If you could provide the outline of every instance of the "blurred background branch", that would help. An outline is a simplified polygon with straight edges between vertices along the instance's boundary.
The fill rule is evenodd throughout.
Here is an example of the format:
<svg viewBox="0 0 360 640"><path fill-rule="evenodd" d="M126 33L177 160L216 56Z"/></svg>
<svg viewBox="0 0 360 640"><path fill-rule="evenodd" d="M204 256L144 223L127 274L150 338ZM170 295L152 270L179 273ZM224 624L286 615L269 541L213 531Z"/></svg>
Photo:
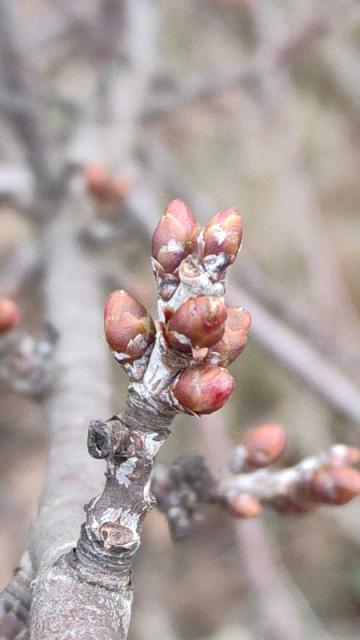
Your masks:
<svg viewBox="0 0 360 640"><path fill-rule="evenodd" d="M276 418L288 426L290 443L283 463L287 467L338 440L357 446L360 419L359 364L359 292L357 261L360 237L356 210L359 199L359 51L360 7L353 1L267 3L260 0L140 1L127 3L133 29L124 28L123 3L112 0L69 1L0 2L0 295L15 298L23 314L21 333L40 336L44 321L51 320L61 333L57 356L59 378L54 394L35 401L1 383L0 524L1 585L5 586L22 551L26 530L38 511L49 433L49 460L45 499L52 507L44 511L32 547L36 566L56 551L54 544L70 547L82 517L82 501L98 492L99 466L94 473L85 448L86 419L117 411L122 391L113 385L102 338L101 307L109 286L132 287L145 304L151 299L150 271L145 260L154 224L168 198L184 197L203 222L219 208L235 204L244 211L245 249L229 290L229 303L242 304L254 316L250 345L233 371L239 386L230 407L222 414L200 421L200 427L186 420L162 455L163 463L195 450L206 454L216 469L228 447L227 438L252 423ZM130 639L155 637L236 640L316 637L352 640L357 636L360 598L358 548L360 542L356 504L345 508L279 520L276 514L268 514L264 521L233 522L215 509L196 525L191 541L173 549L160 513L152 513L145 524L145 542L136 567L138 598ZM87 166L99 165L124 186L116 205L103 206L86 189ZM23 616L25 627L10 621L4 637L26 637L27 615L12 601L11 606ZM80 460L87 477L86 487L75 473ZM63 487L68 487L68 502L63 504ZM82 452L76 462L71 452Z"/></svg>

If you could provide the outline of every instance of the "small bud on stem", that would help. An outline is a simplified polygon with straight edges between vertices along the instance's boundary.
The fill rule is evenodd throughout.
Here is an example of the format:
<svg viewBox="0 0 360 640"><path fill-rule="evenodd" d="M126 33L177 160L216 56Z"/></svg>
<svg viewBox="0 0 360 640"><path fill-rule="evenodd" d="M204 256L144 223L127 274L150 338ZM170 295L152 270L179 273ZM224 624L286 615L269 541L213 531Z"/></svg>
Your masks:
<svg viewBox="0 0 360 640"><path fill-rule="evenodd" d="M98 213L107 214L113 213L114 207L120 207L131 186L131 181L121 178L114 179L108 170L101 165L95 164L90 164L85 166L84 171L86 188L89 195L100 204L105 205L105 209L103 208L99 209Z"/></svg>
<svg viewBox="0 0 360 640"><path fill-rule="evenodd" d="M117 360L122 363L131 362L143 355L148 347L155 340L155 326L151 316L143 306L133 298L126 291L120 290L115 290L109 297L105 305L104 320L105 335L110 348L114 351L114 355Z"/></svg>
<svg viewBox="0 0 360 640"><path fill-rule="evenodd" d="M248 518L257 517L261 513L262 509L260 502L253 496L249 494L241 493L230 497L226 499L225 506L232 516L238 518Z"/></svg>
<svg viewBox="0 0 360 640"><path fill-rule="evenodd" d="M360 472L350 467L327 467L325 466L315 471L309 482L309 493L310 497L316 500L330 504L344 505L355 497L360 495Z"/></svg>
<svg viewBox="0 0 360 640"><path fill-rule="evenodd" d="M242 443L247 452L247 463L252 466L257 467L267 466L274 463L283 453L286 443L286 434L282 425L275 423L269 423L250 429L243 438Z"/></svg>
<svg viewBox="0 0 360 640"><path fill-rule="evenodd" d="M198 348L208 347L219 341L224 332L225 322L227 315L226 309L222 298L213 296L199 296L194 298L190 298L179 307L170 319L165 328L165 333L167 341L170 347L176 350L187 353L191 352L193 347Z"/></svg>
<svg viewBox="0 0 360 640"><path fill-rule="evenodd" d="M170 202L161 218L160 219L152 237L152 256L163 268L165 273L172 274L187 255L193 252L199 232L199 226L189 208L180 200L177 199Z"/></svg>
<svg viewBox="0 0 360 640"><path fill-rule="evenodd" d="M211 360L218 359L221 364L227 366L233 362L244 350L247 343L251 322L251 316L249 312L239 307L227 307L227 318L225 324L225 329L221 340L212 347L210 356Z"/></svg>
<svg viewBox="0 0 360 640"><path fill-rule="evenodd" d="M204 364L188 368L181 374L172 387L173 395L182 407L192 413L199 414L205 414L213 412L221 408L229 398L234 388L234 379L227 369L210 365Z"/></svg>
<svg viewBox="0 0 360 640"><path fill-rule="evenodd" d="M4 333L12 329L19 323L20 319L20 313L18 308L16 304L12 300L4 298L0 298L0 333Z"/></svg>
<svg viewBox="0 0 360 640"><path fill-rule="evenodd" d="M235 208L231 208L226 210L218 212L210 221L206 227L204 233L204 256L224 254L225 262L225 266L232 264L236 257L240 247L242 238L242 224L240 212Z"/></svg>

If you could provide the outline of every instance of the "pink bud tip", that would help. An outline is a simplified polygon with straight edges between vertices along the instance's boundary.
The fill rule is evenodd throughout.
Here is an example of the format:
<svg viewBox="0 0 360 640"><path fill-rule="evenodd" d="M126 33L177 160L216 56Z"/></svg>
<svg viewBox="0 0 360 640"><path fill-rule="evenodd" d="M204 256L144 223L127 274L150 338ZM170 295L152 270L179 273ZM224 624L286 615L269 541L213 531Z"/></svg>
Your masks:
<svg viewBox="0 0 360 640"><path fill-rule="evenodd" d="M164 213L160 219L152 237L152 256L162 267L166 273L173 273L187 255L193 252L199 232L199 226L194 217L190 209L179 199L175 199L169 203Z"/></svg>
<svg viewBox="0 0 360 640"><path fill-rule="evenodd" d="M104 317L104 323L105 335L108 343L112 350L116 353L115 357L119 362L123 363L132 361L142 356L150 344L154 341L156 332L152 318L143 305L138 302L124 290L115 290L108 298L105 306Z"/></svg>
<svg viewBox="0 0 360 640"><path fill-rule="evenodd" d="M218 212L210 221L206 227L204 233L204 250L205 256L212 255L224 254L226 259L226 266L233 263L239 250L242 238L242 224L240 212L235 208L230 208L226 210Z"/></svg>
<svg viewBox="0 0 360 640"><path fill-rule="evenodd" d="M286 444L286 434L282 425L275 423L269 423L250 429L245 435L242 441L242 444L246 451L247 455L246 460L247 464L256 467L268 466L277 460L283 452Z"/></svg>
<svg viewBox="0 0 360 640"><path fill-rule="evenodd" d="M224 332L225 321L227 316L226 309L222 298L214 296L199 296L194 298L190 298L179 307L170 319L165 328L165 333L167 341L171 348L175 349L182 352L190 353L193 347L200 348L208 347L216 343L220 339Z"/></svg>
<svg viewBox="0 0 360 640"><path fill-rule="evenodd" d="M190 412L197 414L206 414L211 413L221 408L229 398L234 388L234 379L227 369L210 365L204 364L188 368L183 372L174 384L172 390L175 397L182 406Z"/></svg>
<svg viewBox="0 0 360 640"><path fill-rule="evenodd" d="M20 313L18 308L16 304L12 300L4 298L0 298L0 333L4 333L12 329L19 323L20 319Z"/></svg>

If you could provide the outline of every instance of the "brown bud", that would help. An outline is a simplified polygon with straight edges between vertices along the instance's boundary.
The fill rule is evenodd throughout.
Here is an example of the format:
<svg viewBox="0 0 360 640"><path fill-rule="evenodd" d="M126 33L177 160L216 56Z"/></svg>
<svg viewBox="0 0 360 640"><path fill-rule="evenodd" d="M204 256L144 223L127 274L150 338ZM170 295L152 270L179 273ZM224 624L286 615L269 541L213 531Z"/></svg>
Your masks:
<svg viewBox="0 0 360 640"><path fill-rule="evenodd" d="M280 457L284 450L286 443L286 434L282 425L275 423L269 423L251 429L247 432L242 440L242 445L246 451L246 463L251 466L258 467L262 467L267 466L273 463Z"/></svg>
<svg viewBox="0 0 360 640"><path fill-rule="evenodd" d="M169 203L164 213L160 219L152 237L152 256L163 268L166 273L173 273L185 257L189 254L193 252L199 232L199 226L194 217L190 209L179 199L175 199Z"/></svg>
<svg viewBox="0 0 360 640"><path fill-rule="evenodd" d="M131 181L121 178L113 179L109 171L101 165L95 164L89 164L84 168L86 189L93 198L102 204L115 206L120 204L128 192L131 186Z"/></svg>
<svg viewBox="0 0 360 640"><path fill-rule="evenodd" d="M227 366L236 359L245 348L248 338L251 322L251 316L249 312L239 307L228 307L224 333L220 341L212 347L211 354L218 357L222 364Z"/></svg>
<svg viewBox="0 0 360 640"><path fill-rule="evenodd" d="M0 298L0 333L4 333L12 329L19 323L20 319L20 315L19 310L16 304L12 300L4 298Z"/></svg>
<svg viewBox="0 0 360 640"><path fill-rule="evenodd" d="M84 170L85 182L88 193L94 198L102 200L107 198L109 187L111 180L111 176L109 172L101 165L95 164L90 164L85 166Z"/></svg>
<svg viewBox="0 0 360 640"><path fill-rule="evenodd" d="M314 472L309 482L308 488L310 496L316 500L330 504L334 504L341 505L345 504L355 497L360 496L360 472L350 467L321 467Z"/></svg>
<svg viewBox="0 0 360 640"><path fill-rule="evenodd" d="M205 256L223 254L225 255L225 264L228 265L234 262L240 247L242 236L242 224L240 212L235 208L230 208L226 210L218 212L210 221L206 227L204 233L204 250Z"/></svg>
<svg viewBox="0 0 360 640"><path fill-rule="evenodd" d="M231 513L231 515L237 518L248 518L257 517L261 512L262 508L260 502L253 496L249 494L242 493L234 496L230 497L226 500L226 506L227 510Z"/></svg>
<svg viewBox="0 0 360 640"><path fill-rule="evenodd" d="M234 388L234 379L227 369L210 365L203 364L188 368L181 374L174 384L172 390L175 397L184 408L195 414L206 414L211 413L221 408L230 396Z"/></svg>
<svg viewBox="0 0 360 640"><path fill-rule="evenodd" d="M153 320L143 305L138 302L125 291L121 290L116 290L110 294L105 305L104 318L104 323L105 335L108 343L112 350L116 352L115 357L120 363L130 362L142 356L150 344L154 341L156 332Z"/></svg>
<svg viewBox="0 0 360 640"><path fill-rule="evenodd" d="M194 298L190 298L177 309L170 319L165 328L165 333L167 341L171 348L187 353L191 352L193 347L200 348L208 347L218 342L224 332L225 321L227 316L226 308L222 298L214 296L199 296Z"/></svg>

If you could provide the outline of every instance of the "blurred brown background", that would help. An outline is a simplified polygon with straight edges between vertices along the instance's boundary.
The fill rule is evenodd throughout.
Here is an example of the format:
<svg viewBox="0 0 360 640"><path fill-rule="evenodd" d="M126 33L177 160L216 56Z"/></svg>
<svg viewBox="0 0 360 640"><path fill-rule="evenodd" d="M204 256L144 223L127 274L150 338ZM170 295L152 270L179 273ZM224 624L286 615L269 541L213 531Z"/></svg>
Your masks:
<svg viewBox="0 0 360 640"><path fill-rule="evenodd" d="M132 158L123 157L116 138L116 106L129 98L115 93L115 111L111 101L124 58L122 25L110 20L115 1L13 0L11 22L2 21L0 39L0 295L15 294L23 313L23 327L36 333L42 325L41 273L26 267L19 283L14 273L17 254L31 244L41 225L29 204L44 169L44 148L50 151L45 163L50 172L63 162L63 178L79 192L84 225L83 236L106 266L109 291L118 280L151 307L154 289L149 261L149 237L125 203L114 225L84 191L83 164L102 163L115 175L130 181L133 196L144 178L154 191L160 209L148 215L159 215L169 198L184 197L203 222L222 207L239 206L244 219L244 246L232 277L244 293L244 304L254 316L254 334L241 358L232 367L238 388L227 408L212 418L178 418L172 437L160 457L170 461L183 452L200 452L212 459L215 470L220 461L219 422L233 439L251 425L272 420L284 423L290 438L283 464L290 464L337 441L359 446L360 390L356 388L360 369L359 203L360 97L360 7L354 0L323 2L315 0L159 0L153 3L153 23L144 25L135 44L144 68L151 63L151 86L142 99L140 114L133 124L135 129ZM304 638L355 640L359 635L360 595L360 547L359 502L338 509L324 508L310 515L288 517L266 512L259 529L249 522L239 530L225 513L210 509L188 543L173 545L163 516L154 510L146 520L143 543L135 567L136 598L131 633L132 640L207 638L217 640L276 638L266 622L273 613L289 640L298 632ZM47 431L41 401L15 393L5 379L0 388L0 585L5 586L20 555L39 505L47 448ZM27 134L21 101L30 106L49 137L44 141ZM114 412L119 409L126 379L114 366ZM88 119L100 105L96 145L87 127ZM34 182L29 175L39 153L40 159ZM268 318L286 332L277 334ZM101 317L95 341L102 335Z"/></svg>

